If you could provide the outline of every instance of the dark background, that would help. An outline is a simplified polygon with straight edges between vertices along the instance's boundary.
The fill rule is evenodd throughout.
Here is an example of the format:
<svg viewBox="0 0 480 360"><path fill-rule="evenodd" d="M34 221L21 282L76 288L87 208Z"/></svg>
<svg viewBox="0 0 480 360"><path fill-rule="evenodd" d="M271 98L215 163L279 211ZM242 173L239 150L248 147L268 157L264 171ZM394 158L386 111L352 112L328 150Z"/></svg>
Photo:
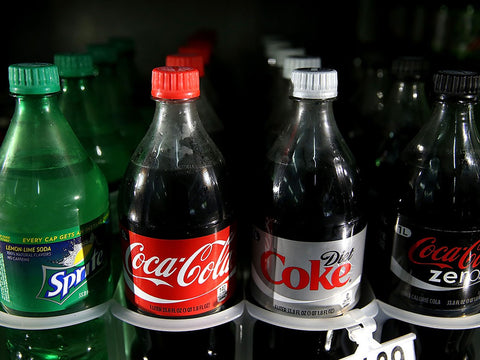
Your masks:
<svg viewBox="0 0 480 360"><path fill-rule="evenodd" d="M224 110L261 102L263 88L258 79L262 57L261 39L266 34L279 34L290 39L296 45L305 47L308 53L322 56L323 67L336 68L339 72L339 98L351 92L354 85L349 77L355 60L368 50L375 50L387 59L400 55L420 55L432 57L443 66L452 66L446 61L458 60L448 47L458 43L452 34L470 32L479 37L478 26L479 8L476 4L476 23L473 29L457 29L468 25L460 17L470 3L463 0L434 2L425 0L411 1L355 0L348 1L326 0L308 1L304 0L286 1L265 0L159 1L138 0L134 1L56 0L27 1L4 4L0 17L0 28L2 32L2 48L1 65L4 70L0 83L0 105L7 106L11 104L8 94L7 66L17 62L53 62L53 53L68 51L84 51L89 43L104 42L113 36L129 36L135 41L135 60L144 88L137 90L137 96L149 98L150 73L153 68L164 64L165 56L176 51L198 29L210 29L216 32L214 84L223 98ZM447 8L448 22L440 22L438 14L442 6ZM441 39L441 46L434 45L434 39ZM244 116L248 113L236 111L237 116Z"/></svg>

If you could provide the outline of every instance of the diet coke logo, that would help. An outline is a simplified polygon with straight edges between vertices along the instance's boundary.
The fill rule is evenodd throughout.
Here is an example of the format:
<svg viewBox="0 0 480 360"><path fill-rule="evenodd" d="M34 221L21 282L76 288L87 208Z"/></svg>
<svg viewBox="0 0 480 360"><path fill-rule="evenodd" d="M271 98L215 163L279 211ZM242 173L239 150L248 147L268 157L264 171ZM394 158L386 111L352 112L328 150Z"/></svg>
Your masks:
<svg viewBox="0 0 480 360"><path fill-rule="evenodd" d="M284 285L288 288L294 290L301 290L307 288L312 291L316 291L322 288L326 290L343 287L351 281L350 272L352 265L350 261L354 253L354 249L340 253L337 251L328 251L320 256L320 260L316 259L312 259L308 260L308 265L303 267L299 266L285 266L288 262L286 256L273 251L266 251L260 257L262 274L269 283L276 285ZM276 277L272 273L272 269L280 270Z"/></svg>
<svg viewBox="0 0 480 360"><path fill-rule="evenodd" d="M442 269L446 268L451 269L459 269L476 268L480 263L480 239L470 246L449 246L438 244L436 237L426 237L415 242L413 246L411 246L408 252L408 258L412 263L420 265L431 265L436 266Z"/></svg>

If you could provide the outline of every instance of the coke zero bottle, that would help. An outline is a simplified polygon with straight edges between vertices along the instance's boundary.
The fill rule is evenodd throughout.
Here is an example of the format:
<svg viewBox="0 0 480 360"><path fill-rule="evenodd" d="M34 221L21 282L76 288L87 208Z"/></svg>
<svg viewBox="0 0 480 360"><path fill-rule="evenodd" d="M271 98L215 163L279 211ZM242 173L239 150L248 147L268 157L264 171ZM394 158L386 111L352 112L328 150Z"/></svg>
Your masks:
<svg viewBox="0 0 480 360"><path fill-rule="evenodd" d="M417 313L435 316L451 317L477 313L480 308L480 219L480 142L474 116L480 88L480 75L464 71L439 71L434 76L434 92L436 97L431 118L404 150L398 174L392 178L392 187L398 191L392 213L387 215L389 220L385 235L390 247L385 255L391 258L391 290L387 299L391 305Z"/></svg>

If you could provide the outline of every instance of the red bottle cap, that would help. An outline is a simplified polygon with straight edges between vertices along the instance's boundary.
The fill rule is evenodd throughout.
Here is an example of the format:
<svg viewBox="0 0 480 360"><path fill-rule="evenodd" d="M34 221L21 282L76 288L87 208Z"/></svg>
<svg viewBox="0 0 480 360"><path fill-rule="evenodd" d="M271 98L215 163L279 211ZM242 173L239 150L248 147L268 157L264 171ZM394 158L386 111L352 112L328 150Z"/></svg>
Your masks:
<svg viewBox="0 0 480 360"><path fill-rule="evenodd" d="M182 46L178 48L178 53L183 54L195 54L200 55L202 56L204 61L204 65L208 65L210 60L211 52L212 51L210 46L203 45L198 43L196 44Z"/></svg>
<svg viewBox="0 0 480 360"><path fill-rule="evenodd" d="M198 69L200 78L205 75L203 58L201 55L191 54L170 54L172 55L167 55L166 60L166 66L177 66L190 67Z"/></svg>
<svg viewBox="0 0 480 360"><path fill-rule="evenodd" d="M185 99L194 98L200 96L199 81L199 70L190 67L170 66L165 66L153 69L152 74L152 87L151 94L154 98L167 99Z"/></svg>

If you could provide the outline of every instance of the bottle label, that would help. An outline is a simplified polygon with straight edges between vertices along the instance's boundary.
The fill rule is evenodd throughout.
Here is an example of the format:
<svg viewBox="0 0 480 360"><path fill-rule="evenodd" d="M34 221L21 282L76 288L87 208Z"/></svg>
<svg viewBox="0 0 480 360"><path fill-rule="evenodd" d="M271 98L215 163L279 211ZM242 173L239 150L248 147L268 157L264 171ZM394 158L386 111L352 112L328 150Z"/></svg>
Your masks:
<svg viewBox="0 0 480 360"><path fill-rule="evenodd" d="M439 311L448 316L448 312L452 312L452 317L456 311L463 311L468 307L476 310L480 304L480 230L453 231L442 229L435 229L422 226L399 214L394 230L394 236L390 270L396 275L398 281L392 297L396 299L400 306L412 311L430 314L430 310Z"/></svg>
<svg viewBox="0 0 480 360"><path fill-rule="evenodd" d="M325 242L307 242L290 240L272 235L256 228L254 235L252 261L252 277L253 281L252 294L259 304L270 310L290 314L299 317L329 317L339 315L351 308L358 302L363 263L366 228L353 236L338 240Z"/></svg>
<svg viewBox="0 0 480 360"><path fill-rule="evenodd" d="M124 269L123 270L126 287L126 295L130 302L140 310L157 316L170 317L186 317L199 315L210 312L226 302L232 295L235 289L235 277L236 267L234 253L235 233L232 226L228 226L222 230L206 236L184 239L160 239L139 235L122 227L121 232Z"/></svg>
<svg viewBox="0 0 480 360"><path fill-rule="evenodd" d="M46 233L36 233L16 234L0 232L0 272L1 300L4 305L14 311L29 313L58 312L76 305L81 302L87 302L89 306L95 305L89 301L98 298L97 304L106 300L106 296L99 297L99 293L105 294L106 283L110 274L109 255L109 246L107 233L108 213L87 224L77 227Z"/></svg>

